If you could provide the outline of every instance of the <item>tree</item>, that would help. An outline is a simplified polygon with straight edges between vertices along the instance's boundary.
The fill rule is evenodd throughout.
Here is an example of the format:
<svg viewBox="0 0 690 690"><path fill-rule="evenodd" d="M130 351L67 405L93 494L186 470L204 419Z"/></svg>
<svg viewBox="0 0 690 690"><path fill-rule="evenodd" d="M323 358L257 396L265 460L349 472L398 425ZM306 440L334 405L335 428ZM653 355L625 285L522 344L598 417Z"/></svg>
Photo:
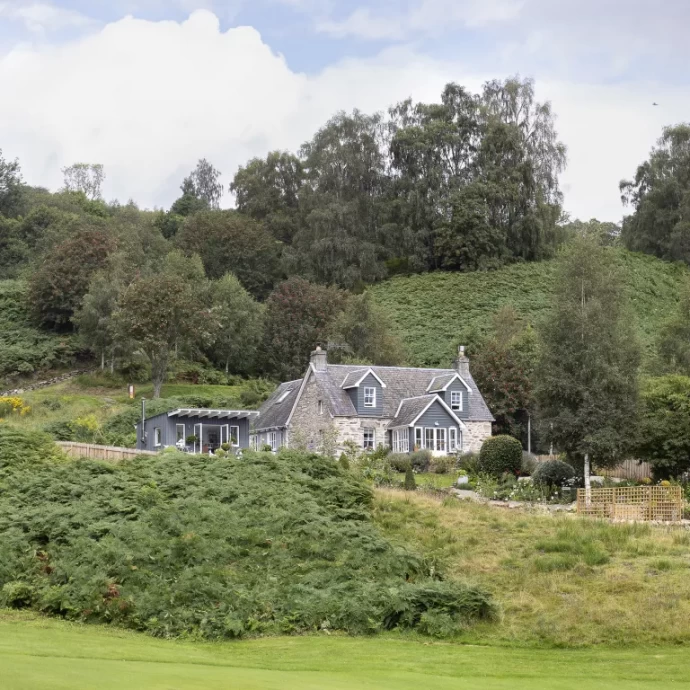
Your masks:
<svg viewBox="0 0 690 690"><path fill-rule="evenodd" d="M562 252L557 269L553 310L540 331L540 355L536 373L536 392L542 424L547 435L559 449L566 452L572 460L583 463L586 486L588 490L591 463L601 466L610 466L620 462L629 447L635 426L636 404L638 391L637 376L640 356L633 321L627 312L619 279L605 249L587 238L578 238Z"/></svg>
<svg viewBox="0 0 690 690"><path fill-rule="evenodd" d="M102 199L102 185L105 178L104 168L102 164L76 163L62 169L64 181L64 191L71 192L82 192L89 200L97 200Z"/></svg>
<svg viewBox="0 0 690 690"><path fill-rule="evenodd" d="M493 432L500 434L508 434L521 439L526 435L526 427L527 416L534 413L533 382L536 354L536 342L532 329L524 324L511 306L504 306L493 316L490 334L480 345L472 357L472 372L475 380L496 420Z"/></svg>
<svg viewBox="0 0 690 690"><path fill-rule="evenodd" d="M227 374L232 367L234 373L247 373L251 370L263 333L263 309L242 286L238 279L229 272L219 280L212 283L210 287L212 333L213 343L211 350L212 358L219 364L224 365Z"/></svg>
<svg viewBox="0 0 690 690"><path fill-rule="evenodd" d="M107 357L110 361L111 373L114 369L115 355L118 338L113 317L122 288L120 282L110 273L103 271L98 271L93 277L90 283L89 288L78 311L74 314L73 321L78 329L81 341L93 351L100 355L100 366L103 371Z"/></svg>
<svg viewBox="0 0 690 690"><path fill-rule="evenodd" d="M567 241L577 236L590 238L603 246L616 246L620 243L621 229L620 225L610 222L601 222L594 218L586 222L578 220L565 223L559 228L562 236L562 241Z"/></svg>
<svg viewBox="0 0 690 690"><path fill-rule="evenodd" d="M345 295L338 289L313 284L299 277L293 277L277 286L266 302L264 337L262 345L262 356L265 370L280 380L285 381L295 379L302 375L306 367L310 353L318 343L326 344L334 320L344 307Z"/></svg>
<svg viewBox="0 0 690 690"><path fill-rule="evenodd" d="M128 286L121 296L114 318L116 329L120 337L130 339L147 358L150 364L154 398L159 398L176 347L181 343L190 344L208 342L209 316L192 284L182 279L165 273L138 279Z"/></svg>
<svg viewBox="0 0 690 690"><path fill-rule="evenodd" d="M690 470L690 378L676 374L647 380L641 395L638 440L635 449L636 457L651 464L655 479L665 479L676 478Z"/></svg>
<svg viewBox="0 0 690 690"><path fill-rule="evenodd" d="M391 255L386 248L387 198L386 192L388 181L385 169L385 158L381 143L381 118L354 111L352 115L338 114L319 130L311 141L304 144L301 151L307 179L300 195L300 206L304 221L293 240L292 250L286 253L288 270L316 282L351 288L361 283L378 281L387 275L385 260Z"/></svg>
<svg viewBox="0 0 690 690"><path fill-rule="evenodd" d="M354 361L386 366L393 366L402 364L404 360L404 350L401 341L393 333L393 326L387 314L372 301L368 293L348 297L344 310L334 323L329 345L332 361Z"/></svg>
<svg viewBox="0 0 690 690"><path fill-rule="evenodd" d="M290 245L300 226L299 196L304 180L304 172L302 163L298 157L287 152L273 151L265 159L255 158L249 161L245 167L240 167L229 189L236 195L236 206L239 211L263 223L269 232L278 240Z"/></svg>
<svg viewBox="0 0 690 690"><path fill-rule="evenodd" d="M640 165L633 180L624 180L620 184L622 202L633 207L633 214L623 219L622 238L626 247L632 250L648 253L667 260L690 262L690 124L680 124L672 127L666 127L647 161Z"/></svg>
<svg viewBox="0 0 690 690"><path fill-rule="evenodd" d="M0 215L10 218L15 217L20 212L23 190L23 184L20 165L18 160L10 161L4 159L0 148Z"/></svg>
<svg viewBox="0 0 690 690"><path fill-rule="evenodd" d="M209 211L201 212L187 218L176 238L177 245L185 252L198 254L202 259L208 278L218 280L228 272L233 272L248 291L256 298L263 299L270 293L279 275L279 257L277 243L261 224L233 210L226 211Z"/></svg>
<svg viewBox="0 0 690 690"><path fill-rule="evenodd" d="M205 202L208 208L213 209L219 209L224 187L219 181L221 174L213 165L205 159L200 159L195 169L183 182L181 188L183 192L183 197L194 197Z"/></svg>
<svg viewBox="0 0 690 690"><path fill-rule="evenodd" d="M37 320L42 326L62 330L69 327L73 315L80 307L94 273L105 266L106 260L116 246L113 238L100 229L86 229L77 232L49 251L38 268L29 279L29 304Z"/></svg>

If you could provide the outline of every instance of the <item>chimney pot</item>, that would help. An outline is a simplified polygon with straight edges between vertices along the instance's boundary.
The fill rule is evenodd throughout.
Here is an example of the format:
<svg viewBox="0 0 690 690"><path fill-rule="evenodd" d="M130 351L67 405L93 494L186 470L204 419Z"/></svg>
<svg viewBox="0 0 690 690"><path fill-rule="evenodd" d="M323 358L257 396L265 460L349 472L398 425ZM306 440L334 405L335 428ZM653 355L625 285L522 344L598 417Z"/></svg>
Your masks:
<svg viewBox="0 0 690 690"><path fill-rule="evenodd" d="M469 367L469 359L465 353L465 346L461 345L458 348L458 355L457 359L453 363L453 367L458 373L462 378L469 376L470 372Z"/></svg>

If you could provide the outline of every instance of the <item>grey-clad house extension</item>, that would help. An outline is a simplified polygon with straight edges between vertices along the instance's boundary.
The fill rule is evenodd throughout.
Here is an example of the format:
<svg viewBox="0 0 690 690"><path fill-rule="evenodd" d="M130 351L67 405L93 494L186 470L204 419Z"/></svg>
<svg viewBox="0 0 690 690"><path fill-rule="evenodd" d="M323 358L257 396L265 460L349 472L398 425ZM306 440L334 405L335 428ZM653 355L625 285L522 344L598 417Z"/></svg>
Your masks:
<svg viewBox="0 0 690 690"><path fill-rule="evenodd" d="M137 449L154 451L173 446L195 453L206 453L216 449L225 443L231 443L233 447L245 448L249 446L251 419L259 414L255 411L198 409L187 408L156 415L137 423ZM193 436L196 440L186 443Z"/></svg>
<svg viewBox="0 0 690 690"><path fill-rule="evenodd" d="M253 422L251 444L255 449L269 445L274 451L281 447L300 446L318 450L324 446L324 438L335 439L338 451L344 450L344 442L354 442L359 448L372 449L383 444L400 453L411 452L415 449L428 449L436 455L477 451L485 439L490 436L494 419L470 373L469 361L462 346L451 369L441 369L329 364L326 351L317 346L303 378L282 384L262 406Z"/></svg>

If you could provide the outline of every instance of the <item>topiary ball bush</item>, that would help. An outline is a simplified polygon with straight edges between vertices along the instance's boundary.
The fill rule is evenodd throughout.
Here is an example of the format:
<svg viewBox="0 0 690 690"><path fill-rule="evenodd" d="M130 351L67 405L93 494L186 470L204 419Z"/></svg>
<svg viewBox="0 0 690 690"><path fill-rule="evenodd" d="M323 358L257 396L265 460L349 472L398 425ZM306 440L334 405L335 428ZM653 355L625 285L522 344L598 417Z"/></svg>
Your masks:
<svg viewBox="0 0 690 690"><path fill-rule="evenodd" d="M535 484L547 485L551 487L557 486L561 486L575 476L575 471L569 464L557 459L553 459L538 464L532 475L532 479Z"/></svg>
<svg viewBox="0 0 690 690"><path fill-rule="evenodd" d="M522 445L516 438L506 435L498 435L485 440L481 448L477 465L479 473L500 477L506 473L516 475L520 472L522 464Z"/></svg>

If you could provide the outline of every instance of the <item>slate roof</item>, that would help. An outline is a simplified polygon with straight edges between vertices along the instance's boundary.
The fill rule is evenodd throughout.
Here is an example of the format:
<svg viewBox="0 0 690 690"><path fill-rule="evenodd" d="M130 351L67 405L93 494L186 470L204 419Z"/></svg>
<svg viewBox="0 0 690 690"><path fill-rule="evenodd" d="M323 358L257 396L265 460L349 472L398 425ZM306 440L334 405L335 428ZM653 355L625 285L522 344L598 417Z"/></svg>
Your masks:
<svg viewBox="0 0 690 690"><path fill-rule="evenodd" d="M397 415L388 426L388 429L403 426L407 426L413 423L418 416L422 413L429 404L439 397L435 394L431 394L403 400Z"/></svg>
<svg viewBox="0 0 690 690"><path fill-rule="evenodd" d="M429 385L429 392L436 392L440 391L455 378L456 374L455 372L452 373L434 377Z"/></svg>
<svg viewBox="0 0 690 690"><path fill-rule="evenodd" d="M342 386L345 380L356 380L353 374L361 374L369 368L387 385L383 396L382 418L394 418L401 402L406 399L427 396L427 389L434 378L443 377L447 381L457 372L453 369L438 369L373 366L364 368L360 365L339 365L328 364L325 372L312 372L322 393L329 410L334 416L355 417L357 412L348 393ZM255 423L256 430L279 428L285 425L295 403L302 380L282 384L260 409L259 417ZM492 422L494 419L470 374L462 377L471 390L467 417L462 416L463 421L475 421ZM291 392L282 403L276 402L289 386Z"/></svg>
<svg viewBox="0 0 690 690"><path fill-rule="evenodd" d="M254 427L256 431L271 429L276 429L284 427L296 400L302 382L302 378L294 381L283 383L277 389L260 408L258 418L254 419ZM278 402L284 393L288 393L284 400Z"/></svg>
<svg viewBox="0 0 690 690"><path fill-rule="evenodd" d="M347 388L355 385L359 379L361 379L369 370L369 368L364 368L348 373L342 383L342 388Z"/></svg>

